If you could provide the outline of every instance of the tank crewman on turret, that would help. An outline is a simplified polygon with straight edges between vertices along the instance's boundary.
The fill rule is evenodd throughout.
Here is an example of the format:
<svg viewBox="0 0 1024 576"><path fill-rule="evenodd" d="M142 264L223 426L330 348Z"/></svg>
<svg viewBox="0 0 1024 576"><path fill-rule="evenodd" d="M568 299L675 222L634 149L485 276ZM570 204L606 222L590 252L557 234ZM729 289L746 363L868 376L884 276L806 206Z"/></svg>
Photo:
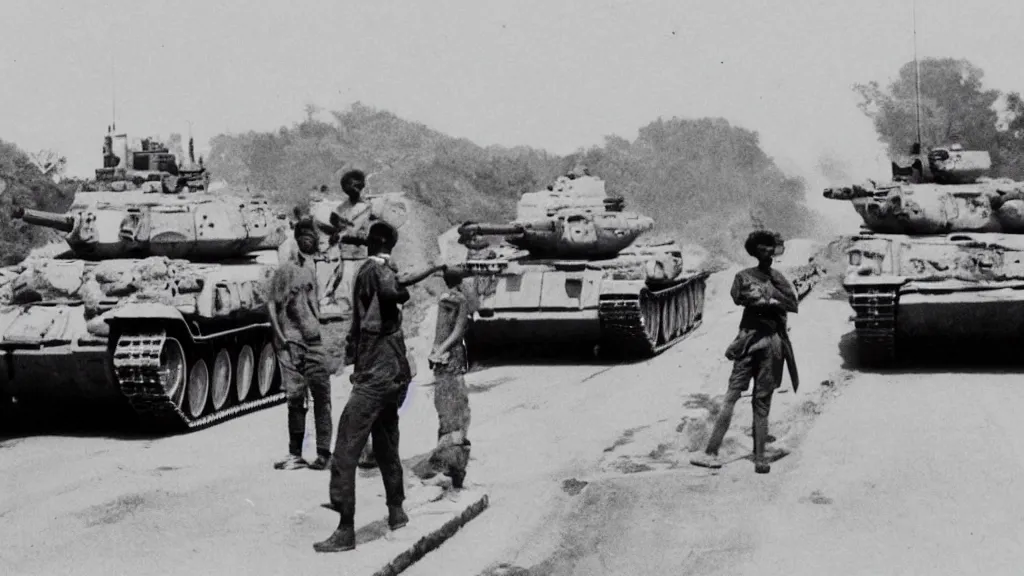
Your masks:
<svg viewBox="0 0 1024 576"><path fill-rule="evenodd" d="M389 526L393 531L406 525L409 519L403 508L404 494L403 468L399 455L399 408L405 399L413 376L403 335L401 305L410 299L407 285L420 281L442 267L435 267L400 282L389 259L398 237L397 229L383 222L371 224L367 237L368 258L359 269L354 283L352 320L346 356L354 362L351 393L339 420L329 487L331 507L340 514L339 526L327 540L314 544L317 552L338 552L355 548L354 518L357 461L372 432L372 447L380 467L385 490Z"/></svg>
<svg viewBox="0 0 1024 576"><path fill-rule="evenodd" d="M691 460L691 464L711 468L721 468L718 452L730 424L735 404L754 380L752 399L755 472L760 473L771 472L764 449L768 440L768 417L773 393L782 384L783 364L787 364L794 391L799 387L798 374L787 330L787 313L798 313L798 297L792 284L778 271L771 267L776 250L781 247L782 239L776 234L762 229L750 233L745 243L746 252L758 260L758 265L736 273L730 295L736 304L744 307L738 335L726 350L726 357L734 362L727 393L704 454Z"/></svg>
<svg viewBox="0 0 1024 576"><path fill-rule="evenodd" d="M319 291L314 270L308 263L317 250L318 238L315 224L311 218L304 218L295 225L294 236L300 252L296 256L280 262L272 278L268 309L274 336L274 344L287 401L288 412L289 454L286 459L275 464L275 469L292 470L307 467L320 470L327 469L331 455L332 423L330 378L325 353L321 336L319 300ZM317 459L310 465L301 457L306 427L307 402L311 395L313 405L317 452Z"/></svg>

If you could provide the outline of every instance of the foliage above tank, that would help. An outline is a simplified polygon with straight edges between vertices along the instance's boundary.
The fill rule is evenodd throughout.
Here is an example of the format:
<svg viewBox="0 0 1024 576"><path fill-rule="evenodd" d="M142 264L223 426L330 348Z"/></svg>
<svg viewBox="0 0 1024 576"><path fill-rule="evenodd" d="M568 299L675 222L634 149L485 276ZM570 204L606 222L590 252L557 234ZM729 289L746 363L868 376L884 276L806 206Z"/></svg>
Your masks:
<svg viewBox="0 0 1024 576"><path fill-rule="evenodd" d="M994 175L1024 180L1024 101L1017 92L1004 92L983 86L984 71L965 59L939 58L924 58L919 60L920 74L922 139L925 148L956 143L962 144L965 149L988 151L992 156ZM901 67L896 78L884 88L876 81L853 86L861 100L859 107L873 122L880 141L888 147L891 156L907 154L916 138L915 73L914 61L909 61Z"/></svg>

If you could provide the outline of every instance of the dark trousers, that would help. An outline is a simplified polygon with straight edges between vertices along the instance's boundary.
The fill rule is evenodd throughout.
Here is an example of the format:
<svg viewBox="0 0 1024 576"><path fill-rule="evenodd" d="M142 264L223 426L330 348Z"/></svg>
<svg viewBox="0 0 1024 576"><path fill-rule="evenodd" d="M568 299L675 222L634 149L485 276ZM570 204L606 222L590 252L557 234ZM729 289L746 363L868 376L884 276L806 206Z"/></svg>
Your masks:
<svg viewBox="0 0 1024 576"><path fill-rule="evenodd" d="M350 525L354 524L356 496L355 490L357 462L371 432L373 451L382 476L388 506L399 506L404 500L403 469L399 454L399 417L398 410L404 398L407 388L384 395L369 394L360 390L358 386L353 388L351 395L340 417L329 486L330 502L341 517L341 524Z"/></svg>
<svg viewBox="0 0 1024 576"><path fill-rule="evenodd" d="M729 387L720 413L717 418L706 450L707 454L717 454L730 425L735 404L753 380L754 384L752 397L754 454L756 460L764 459L768 430L768 421L773 393L781 381L785 357L766 348L749 353L735 360L729 383Z"/></svg>
<svg viewBox="0 0 1024 576"><path fill-rule="evenodd" d="M278 357L283 387L286 393L288 411L289 453L301 457L305 432L309 398L312 398L316 436L317 455L330 456L331 435L333 431L330 374L327 368L322 346L318 343L311 343L307 349L287 343L286 348L278 351Z"/></svg>

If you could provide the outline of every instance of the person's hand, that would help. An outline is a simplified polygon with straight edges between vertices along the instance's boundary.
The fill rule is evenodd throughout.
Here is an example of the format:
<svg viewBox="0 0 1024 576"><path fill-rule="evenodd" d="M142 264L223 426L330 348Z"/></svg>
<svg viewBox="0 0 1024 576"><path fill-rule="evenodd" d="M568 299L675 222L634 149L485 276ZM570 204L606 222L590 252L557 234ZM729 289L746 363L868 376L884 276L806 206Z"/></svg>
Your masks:
<svg viewBox="0 0 1024 576"><path fill-rule="evenodd" d="M434 365L446 365L449 361L449 354L446 352L442 352L436 349L434 349L431 353L428 358L428 363L433 366Z"/></svg>

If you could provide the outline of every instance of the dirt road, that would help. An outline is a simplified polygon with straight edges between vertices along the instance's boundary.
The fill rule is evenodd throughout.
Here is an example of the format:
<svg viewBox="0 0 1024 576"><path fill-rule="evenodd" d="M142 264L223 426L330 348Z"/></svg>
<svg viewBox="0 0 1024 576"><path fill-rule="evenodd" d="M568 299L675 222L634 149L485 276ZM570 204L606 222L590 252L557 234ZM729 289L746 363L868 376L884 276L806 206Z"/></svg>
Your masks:
<svg viewBox="0 0 1024 576"><path fill-rule="evenodd" d="M565 575L620 574L769 575L968 574L1018 574L1024 559L1024 502L1019 495L1019 480L1024 472L1024 426L1019 415L1024 396L1019 367L924 367L888 374L839 370L820 391L825 408L791 403L778 417L773 406L773 430L794 452L774 465L769 476L754 475L749 461L739 460L716 473L685 466L685 455L644 453L652 443L632 451L633 462L659 460L680 465L678 469L597 478L560 515L553 546L532 548L504 558L507 566L487 573ZM805 351L801 366L817 373L845 363L835 347L830 356L813 358ZM803 308L831 316L834 306L809 302ZM735 423L731 436L750 448L741 431L748 422ZM443 552L455 553L455 540ZM836 335L817 332L821 340Z"/></svg>
<svg viewBox="0 0 1024 576"><path fill-rule="evenodd" d="M16 574L103 574L127 572L138 574L325 572L344 565L343 555L313 555L309 544L329 533L337 517L318 507L326 498L326 472L274 472L269 464L284 454L286 410L280 406L194 434L157 440L127 440L42 436L4 442L0 447L0 539L0 572ZM719 394L729 369L721 353L734 335L739 316L726 295L732 277L726 272L710 279L704 325L692 337L649 362L627 365L581 364L505 366L474 373L467 379L471 387L473 457L468 481L487 484L492 506L441 548L410 569L409 574L478 573L503 557L521 563L550 556L567 511L576 501L573 479L587 478L606 469L618 474L620 457L664 431L677 428L695 394ZM821 382L832 370L835 345L847 314L843 302L809 299L793 325L806 382ZM437 437L430 387L414 388L402 419L402 451L407 458L428 452ZM381 493L379 476L360 476L357 524L381 516L383 503L365 504ZM334 411L339 414L348 390L337 385ZM749 422L749 412L738 411L737 421Z"/></svg>

